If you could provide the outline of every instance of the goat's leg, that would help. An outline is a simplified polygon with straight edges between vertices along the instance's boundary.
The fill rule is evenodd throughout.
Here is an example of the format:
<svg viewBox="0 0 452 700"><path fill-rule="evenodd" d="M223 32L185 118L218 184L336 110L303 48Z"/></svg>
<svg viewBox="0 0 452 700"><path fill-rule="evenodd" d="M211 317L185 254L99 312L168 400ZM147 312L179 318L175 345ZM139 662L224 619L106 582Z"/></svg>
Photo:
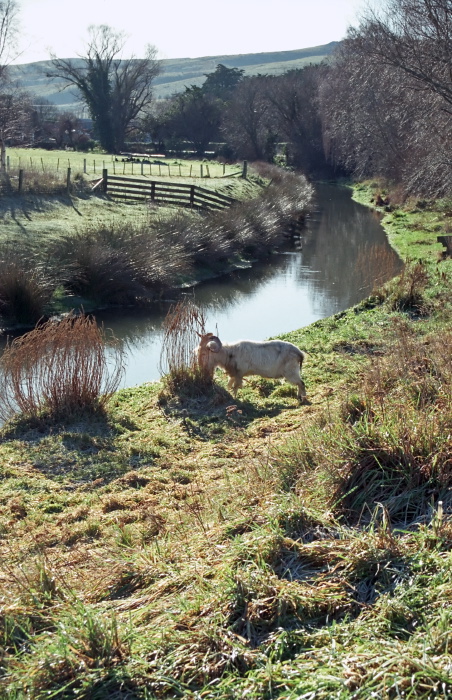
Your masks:
<svg viewBox="0 0 452 700"><path fill-rule="evenodd" d="M235 376L231 377L228 383L228 389L232 390L234 397L236 397L238 391L242 386L243 381L243 377L239 376Z"/></svg>
<svg viewBox="0 0 452 700"><path fill-rule="evenodd" d="M301 378L299 370L291 372L287 372L284 377L286 381L297 386L297 396L300 401L306 401L306 388L304 382Z"/></svg>

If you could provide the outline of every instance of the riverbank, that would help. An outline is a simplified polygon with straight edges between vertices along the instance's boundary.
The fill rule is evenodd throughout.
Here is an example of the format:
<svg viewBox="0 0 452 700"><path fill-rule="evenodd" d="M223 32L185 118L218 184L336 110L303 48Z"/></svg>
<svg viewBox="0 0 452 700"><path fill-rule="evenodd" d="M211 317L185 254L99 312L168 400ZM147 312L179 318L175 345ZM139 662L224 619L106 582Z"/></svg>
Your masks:
<svg viewBox="0 0 452 700"><path fill-rule="evenodd" d="M408 264L403 274L353 308L284 336L309 353L304 372L311 406L298 406L292 386L252 377L235 402L224 390L224 381L213 395L173 397L162 384L148 384L118 392L105 417L71 420L65 425L43 422L11 425L1 433L2 630L5 642L3 687L10 697L47 697L49 692L68 697L121 697L286 698L340 698L448 696L452 689L449 650L452 581L449 554L452 543L450 484L452 417L451 259L440 259L436 236L449 227L451 208L445 203L420 207L416 203L388 213L383 222L396 249L416 262ZM369 203L375 191L359 189L360 200Z"/></svg>
<svg viewBox="0 0 452 700"><path fill-rule="evenodd" d="M5 328L32 326L40 319L79 308L90 311L100 308L146 306L172 290L187 287L267 257L295 232L294 224L302 225L311 205L312 188L303 177L269 166L262 173L252 172L247 180L234 178L221 180L221 188L237 201L227 209L200 213L173 207L155 207L148 204L124 204L102 197L68 198L1 198L2 214L0 222L0 318Z"/></svg>

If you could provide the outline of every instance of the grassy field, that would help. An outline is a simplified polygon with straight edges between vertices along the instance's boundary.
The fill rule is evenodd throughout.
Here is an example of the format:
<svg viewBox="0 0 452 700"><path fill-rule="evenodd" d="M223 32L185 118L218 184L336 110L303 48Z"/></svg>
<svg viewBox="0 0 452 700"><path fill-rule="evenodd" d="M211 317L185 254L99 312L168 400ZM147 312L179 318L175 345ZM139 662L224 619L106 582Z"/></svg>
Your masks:
<svg viewBox="0 0 452 700"><path fill-rule="evenodd" d="M208 160L200 161L148 155L136 156L135 162L129 161L123 156L115 156L98 153L84 153L75 151L55 150L48 150L36 148L8 148L7 153L10 171L17 171L21 169L42 172L61 172L66 176L67 168L71 168L73 176L85 173L89 176L102 176L102 170L107 169L110 174L133 176L182 178L216 178L228 177L241 173L241 166L236 164L230 165ZM136 160L144 160L143 164Z"/></svg>
<svg viewBox="0 0 452 700"><path fill-rule="evenodd" d="M410 262L402 276L352 309L284 336L308 352L305 374L310 406L299 406L292 386L252 377L235 402L219 375L215 391L174 395L165 381L117 392L105 415L72 417L65 422L16 420L3 428L0 439L1 655L1 689L6 698L241 698L292 700L296 698L449 698L452 692L450 637L452 611L451 522L452 406L451 259L440 260L436 235L451 229L452 203L411 203L386 215L385 222L392 243ZM370 203L373 189L364 185L356 192L362 202Z"/></svg>

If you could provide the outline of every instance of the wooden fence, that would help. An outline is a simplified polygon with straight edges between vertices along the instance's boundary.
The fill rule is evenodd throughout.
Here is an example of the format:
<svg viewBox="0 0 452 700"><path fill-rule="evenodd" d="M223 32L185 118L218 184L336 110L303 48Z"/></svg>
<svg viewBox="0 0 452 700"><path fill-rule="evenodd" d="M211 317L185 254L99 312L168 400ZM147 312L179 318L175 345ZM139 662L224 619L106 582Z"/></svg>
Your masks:
<svg viewBox="0 0 452 700"><path fill-rule="evenodd" d="M117 199L134 200L140 201L147 200L157 203L172 204L194 208L222 209L231 206L236 200L230 197L196 185L156 181L112 175L108 174L108 170L104 170L102 179L98 184L104 192Z"/></svg>

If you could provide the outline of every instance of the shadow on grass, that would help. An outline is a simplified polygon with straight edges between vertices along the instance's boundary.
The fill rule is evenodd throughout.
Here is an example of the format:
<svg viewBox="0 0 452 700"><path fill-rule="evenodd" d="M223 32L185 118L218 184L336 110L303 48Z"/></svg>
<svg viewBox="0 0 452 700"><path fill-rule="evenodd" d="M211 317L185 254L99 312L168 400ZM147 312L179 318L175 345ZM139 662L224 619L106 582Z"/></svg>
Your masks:
<svg viewBox="0 0 452 700"><path fill-rule="evenodd" d="M9 215L17 224L21 229L24 228L17 217L21 216L32 222L32 215L38 213L44 213L53 209L57 205L63 205L72 208L81 216L84 216L76 207L74 201L74 197L67 194L57 194L43 195L30 193L26 193L22 195L14 195L1 198L0 209L0 216ZM76 193L77 199L89 199L89 194L82 191Z"/></svg>
<svg viewBox="0 0 452 700"><path fill-rule="evenodd" d="M9 422L0 433L0 444L18 440L23 443L27 454L27 459L37 471L51 480L78 482L96 482L99 486L107 483L138 467L137 460L126 451L116 444L116 439L123 431L131 429L132 421L128 419L112 422L107 413L99 412L83 412L63 418L56 419L49 416L28 419L19 417ZM147 465L150 457L146 454Z"/></svg>
<svg viewBox="0 0 452 700"><path fill-rule="evenodd" d="M159 399L160 406L163 412L168 418L180 420L182 426L191 437L206 441L219 438L231 429L244 429L258 419L275 417L285 411L297 408L301 405L284 395L278 395L278 389L272 392L273 386L262 395L254 390L247 390L236 398L223 387L215 383L211 389L195 396L181 392L175 396L162 392Z"/></svg>

